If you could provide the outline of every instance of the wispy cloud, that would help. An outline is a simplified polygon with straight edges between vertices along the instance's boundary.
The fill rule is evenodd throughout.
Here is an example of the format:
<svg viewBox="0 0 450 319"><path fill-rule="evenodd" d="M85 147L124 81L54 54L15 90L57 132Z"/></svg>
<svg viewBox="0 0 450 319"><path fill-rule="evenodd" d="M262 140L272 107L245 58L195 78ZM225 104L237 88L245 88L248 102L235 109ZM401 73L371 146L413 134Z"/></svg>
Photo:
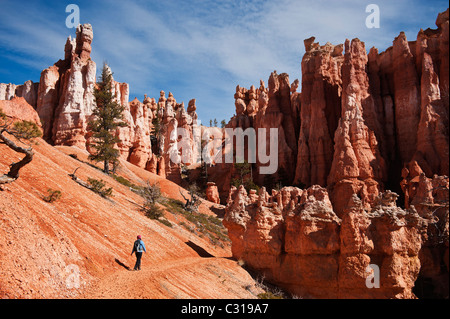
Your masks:
<svg viewBox="0 0 450 319"><path fill-rule="evenodd" d="M304 53L303 40L313 35L322 44L329 42L337 44L356 36L365 42L367 50L374 45L384 51L400 31L406 31L408 39L414 40L420 28L433 27L437 13L446 9L449 3L441 0L429 1L384 0L376 1L381 11L381 29L369 29L365 28L366 6L374 1L349 0L333 1L320 0L312 1L290 0L241 0L225 1L193 0L189 1L99 0L94 1L78 0L82 23L91 23L94 29L93 56L99 67L105 59L110 64L118 81L130 83L131 97L143 98L144 93L157 98L160 90L172 91L177 100L187 103L192 97L197 99L199 117L206 123L210 118L227 119L234 114L234 91L237 84L248 87L253 84L258 85L260 79L266 80L272 70L289 73L292 80L301 77L301 59ZM23 64L32 70L39 69L39 63L48 62L42 69L62 58L65 39L68 35L74 35L74 30L65 28L65 5L76 1L22 1L2 0L2 9L0 13L0 61L15 61L15 65ZM4 77L8 72L0 72L0 82L9 82ZM7 62L0 62L1 69L9 67Z"/></svg>

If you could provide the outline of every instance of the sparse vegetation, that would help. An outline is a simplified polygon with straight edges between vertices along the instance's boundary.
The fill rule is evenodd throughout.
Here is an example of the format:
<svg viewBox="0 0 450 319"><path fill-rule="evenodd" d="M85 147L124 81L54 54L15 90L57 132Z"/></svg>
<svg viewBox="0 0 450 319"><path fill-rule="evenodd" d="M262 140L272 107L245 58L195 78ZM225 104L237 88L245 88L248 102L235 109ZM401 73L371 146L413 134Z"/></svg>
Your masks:
<svg viewBox="0 0 450 319"><path fill-rule="evenodd" d="M147 183L145 187L141 187L139 193L144 199L144 207L150 206L155 204L159 201L160 201L162 197L160 187L158 183L152 184L154 185L150 184L147 180Z"/></svg>
<svg viewBox="0 0 450 319"><path fill-rule="evenodd" d="M156 204L149 204L151 205L147 205L142 209L144 213L148 218L157 220L162 217L164 217L164 213L162 209Z"/></svg>
<svg viewBox="0 0 450 319"><path fill-rule="evenodd" d="M121 176L117 175L112 175L113 178L118 182L123 185L131 188L135 188L137 189L138 187L127 179Z"/></svg>
<svg viewBox="0 0 450 319"><path fill-rule="evenodd" d="M53 203L54 202L60 198L62 194L61 191L57 190L48 189L47 192L48 192L48 196L43 197L43 200L49 203Z"/></svg>
<svg viewBox="0 0 450 319"><path fill-rule="evenodd" d="M106 185L104 181L91 178L88 178L88 182L90 186L90 189L94 192L105 198L109 198L109 197L113 196L112 193L113 189L111 188L106 188Z"/></svg>
<svg viewBox="0 0 450 319"><path fill-rule="evenodd" d="M271 284L265 281L265 277L263 276L259 276L256 280L256 286L263 290L264 292L257 295L258 299L285 299L286 297L282 290L278 287Z"/></svg>
<svg viewBox="0 0 450 319"><path fill-rule="evenodd" d="M158 206L158 202L163 201L163 198L161 192L160 187L158 183L152 185L148 181L146 187L140 187L137 192L140 195L144 198L144 204L141 210L142 210L147 217L156 220L169 227L172 227L172 224L165 218L163 209Z"/></svg>
<svg viewBox="0 0 450 319"><path fill-rule="evenodd" d="M222 222L219 218L205 214L195 211L189 211L185 209L185 205L182 201L168 198L164 203L164 204L170 212L181 215L188 221L191 223L189 224L183 221L178 224L183 227L189 231L194 233L198 232L202 235L208 237L210 241L214 244L221 245L221 242L225 242L229 241L226 230L222 224Z"/></svg>
<svg viewBox="0 0 450 319"><path fill-rule="evenodd" d="M234 166L235 170L238 175L238 177L233 179L231 182L232 186L235 186L237 189L240 185L244 185L245 188L248 193L251 189L259 190L259 186L255 184L252 178L252 164L251 164L246 161L242 162L244 163L235 163Z"/></svg>
<svg viewBox="0 0 450 319"><path fill-rule="evenodd" d="M186 202L183 208L190 212L197 211L200 204L199 187L195 184L197 183L192 183L194 184L189 185L188 191L190 196L190 198L186 198L180 190L180 193L182 197L183 197Z"/></svg>

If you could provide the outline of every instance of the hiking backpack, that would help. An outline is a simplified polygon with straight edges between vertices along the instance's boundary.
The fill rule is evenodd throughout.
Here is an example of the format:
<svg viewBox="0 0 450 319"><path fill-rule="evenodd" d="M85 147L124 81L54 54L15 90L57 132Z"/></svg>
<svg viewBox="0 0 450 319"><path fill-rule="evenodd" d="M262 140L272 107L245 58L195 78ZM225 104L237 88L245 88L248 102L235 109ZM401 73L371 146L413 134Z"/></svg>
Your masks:
<svg viewBox="0 0 450 319"><path fill-rule="evenodd" d="M143 249L142 241L140 240L136 240L135 243L135 248L136 252L144 252L144 247Z"/></svg>

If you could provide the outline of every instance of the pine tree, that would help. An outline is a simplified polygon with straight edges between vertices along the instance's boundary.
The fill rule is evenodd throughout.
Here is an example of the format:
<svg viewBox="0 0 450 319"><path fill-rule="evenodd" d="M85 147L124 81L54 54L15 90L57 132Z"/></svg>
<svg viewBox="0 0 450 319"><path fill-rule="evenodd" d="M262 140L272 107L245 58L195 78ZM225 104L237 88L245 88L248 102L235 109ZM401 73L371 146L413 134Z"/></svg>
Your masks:
<svg viewBox="0 0 450 319"><path fill-rule="evenodd" d="M88 157L91 160L104 163L104 172L108 175L110 171L109 167L110 163L116 163L119 157L119 151L114 147L120 140L115 134L115 130L119 127L128 126L123 121L123 115L124 107L117 102L115 94L112 93L112 74L106 63L104 63L101 75L95 89L94 94L97 106L93 112L93 118L88 125L89 129L92 133L93 140L91 145L95 152Z"/></svg>

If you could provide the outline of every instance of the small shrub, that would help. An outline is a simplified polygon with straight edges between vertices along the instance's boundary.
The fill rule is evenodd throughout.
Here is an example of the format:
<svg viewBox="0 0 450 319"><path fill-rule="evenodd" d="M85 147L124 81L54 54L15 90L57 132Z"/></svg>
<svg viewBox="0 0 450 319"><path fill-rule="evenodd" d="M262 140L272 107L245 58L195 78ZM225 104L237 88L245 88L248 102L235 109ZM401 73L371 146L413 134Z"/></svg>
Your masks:
<svg viewBox="0 0 450 319"><path fill-rule="evenodd" d="M148 218L157 220L162 217L164 217L164 213L162 209L155 204L147 204L149 205L144 205L143 209L142 209L144 213Z"/></svg>
<svg viewBox="0 0 450 319"><path fill-rule="evenodd" d="M135 185L127 179L121 176L116 175L112 175L112 176L116 181L125 186L130 187L137 188L137 186Z"/></svg>
<svg viewBox="0 0 450 319"><path fill-rule="evenodd" d="M160 219L158 219L159 222L168 227L172 228L173 226L171 222L164 218Z"/></svg>
<svg viewBox="0 0 450 319"><path fill-rule="evenodd" d="M285 298L281 295L278 295L271 292L264 292L266 293L262 293L258 294L258 299L283 299Z"/></svg>
<svg viewBox="0 0 450 319"><path fill-rule="evenodd" d="M91 190L103 197L106 198L111 197L112 195L112 188L107 188L105 187L106 185L104 181L91 178L88 178L88 182L91 187Z"/></svg>
<svg viewBox="0 0 450 319"><path fill-rule="evenodd" d="M160 187L158 183L151 185L148 181L146 186L141 188L139 193L144 199L144 206L150 206L154 204L160 200L162 196L161 193Z"/></svg>
<svg viewBox="0 0 450 319"><path fill-rule="evenodd" d="M282 290L278 287L271 284L265 281L265 277L263 275L262 277L258 277L256 280L256 286L263 290L264 292L257 295L258 299L285 299L285 295Z"/></svg>
<svg viewBox="0 0 450 319"><path fill-rule="evenodd" d="M164 211L159 207L155 204L148 204L142 208L142 210L147 217L151 219L156 220L165 225L172 228L174 226L165 218L164 217Z"/></svg>
<svg viewBox="0 0 450 319"><path fill-rule="evenodd" d="M222 245L218 241L223 241L227 242L229 239L226 233L226 230L223 225L221 220L214 216L210 216L205 214L194 211L189 211L185 208L185 204L181 201L175 199L167 198L164 204L169 212L182 215L188 221L192 223L193 227L188 226L185 222L180 222L179 224L188 230L192 232L197 231L207 236L213 244L217 244Z"/></svg>
<svg viewBox="0 0 450 319"><path fill-rule="evenodd" d="M46 196L42 199L45 201L49 203L52 203L57 200L61 197L61 191L57 190L48 189L48 196Z"/></svg>

